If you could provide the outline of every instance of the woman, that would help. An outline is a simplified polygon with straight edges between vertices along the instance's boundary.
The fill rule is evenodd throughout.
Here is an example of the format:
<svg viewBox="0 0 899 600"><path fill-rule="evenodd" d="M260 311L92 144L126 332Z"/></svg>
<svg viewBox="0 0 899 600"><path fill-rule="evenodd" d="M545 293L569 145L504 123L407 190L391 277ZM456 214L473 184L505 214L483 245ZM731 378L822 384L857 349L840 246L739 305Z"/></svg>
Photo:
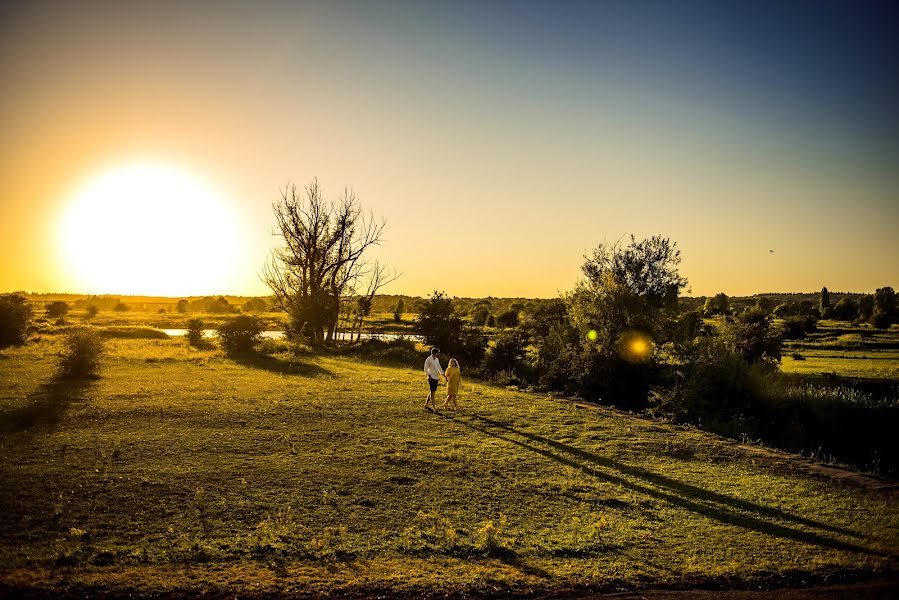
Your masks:
<svg viewBox="0 0 899 600"><path fill-rule="evenodd" d="M459 390L461 383L461 371L457 360L454 358L450 360L449 365L445 372L444 376L447 381L447 396L443 404L442 408L446 409L451 400L454 409L458 409L457 399Z"/></svg>

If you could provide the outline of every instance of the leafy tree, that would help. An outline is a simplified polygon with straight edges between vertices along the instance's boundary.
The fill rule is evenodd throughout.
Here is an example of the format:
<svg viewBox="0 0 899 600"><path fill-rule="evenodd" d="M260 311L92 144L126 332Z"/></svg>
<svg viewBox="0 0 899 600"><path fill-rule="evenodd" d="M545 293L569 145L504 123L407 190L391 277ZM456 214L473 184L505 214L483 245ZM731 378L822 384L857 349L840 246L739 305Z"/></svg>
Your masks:
<svg viewBox="0 0 899 600"><path fill-rule="evenodd" d="M790 302L785 302L776 306L773 311L773 315L778 318L783 319L797 314L796 305Z"/></svg>
<svg viewBox="0 0 899 600"><path fill-rule="evenodd" d="M119 312L125 312L129 310L129 306L123 302L119 302L114 306L113 310Z"/></svg>
<svg viewBox="0 0 899 600"><path fill-rule="evenodd" d="M825 287L823 287L820 294L819 307L820 314L825 317L828 316L831 309L830 295L828 289Z"/></svg>
<svg viewBox="0 0 899 600"><path fill-rule="evenodd" d="M53 301L46 305L45 309L48 317L53 318L63 318L70 312L71 308L69 304L63 301Z"/></svg>
<svg viewBox="0 0 899 600"><path fill-rule="evenodd" d="M211 313L220 314L229 314L235 312L235 307L230 304L222 295L216 298L211 298L206 300L206 310Z"/></svg>
<svg viewBox="0 0 899 600"><path fill-rule="evenodd" d="M649 340L642 345L650 350L653 342L659 342L677 308L679 292L688 283L677 271L681 253L669 239L658 236L638 241L632 236L628 246L601 244L582 266L584 277L566 298L571 321L580 338L581 352L575 357L574 378L580 382L580 392L590 398L604 397L623 404L638 404L645 401L651 373L655 364L650 354L644 354L638 365L621 353L621 343L635 332Z"/></svg>
<svg viewBox="0 0 899 600"><path fill-rule="evenodd" d="M730 314L730 299L725 293L719 293L712 297L707 299L704 306L703 311L704 315L707 316L726 315Z"/></svg>
<svg viewBox="0 0 899 600"><path fill-rule="evenodd" d="M398 323L402 321L402 315L405 309L404 301L401 297L397 303L394 309L393 316L394 321Z"/></svg>
<svg viewBox="0 0 899 600"><path fill-rule="evenodd" d="M449 348L453 341L457 337L462 325L462 320L455 315L453 309L453 301L443 292L436 291L423 303L414 324L416 333L421 336L425 344L438 347L445 351Z"/></svg>
<svg viewBox="0 0 899 600"><path fill-rule="evenodd" d="M24 344L26 340L33 315L33 311L26 298L22 293L0 294L0 348Z"/></svg>
<svg viewBox="0 0 899 600"><path fill-rule="evenodd" d="M518 311L511 309L500 314L496 319L496 325L502 328L517 327L520 322Z"/></svg>
<svg viewBox="0 0 899 600"><path fill-rule="evenodd" d="M512 329L501 332L494 340L494 346L487 350L485 364L486 369L491 372L520 370L525 358L528 339L525 333L518 329Z"/></svg>
<svg viewBox="0 0 899 600"><path fill-rule="evenodd" d="M262 312L268 310L268 305L264 298L249 298L244 304L243 308L245 312Z"/></svg>
<svg viewBox="0 0 899 600"><path fill-rule="evenodd" d="M887 328L893 323L899 321L899 304L897 304L897 295L892 287L884 287L876 290L874 296L874 307L871 319L872 324L879 328Z"/></svg>
<svg viewBox="0 0 899 600"><path fill-rule="evenodd" d="M832 309L830 314L831 318L842 321L852 321L858 318L858 303L848 296L843 296Z"/></svg>
<svg viewBox="0 0 899 600"><path fill-rule="evenodd" d="M465 324L462 319L454 313L453 300L441 292L435 291L422 305L414 324L416 333L421 336L425 344L438 347L446 354L457 357L472 365L478 365L483 358L486 345L486 339L479 327Z"/></svg>
<svg viewBox="0 0 899 600"><path fill-rule="evenodd" d="M277 224L276 233L284 243L273 251L264 269L263 278L273 292L276 304L290 315L293 331L309 333L315 342L331 341L338 325L341 298L352 297L361 281L369 278L373 270L366 258L367 250L379 244L386 224L365 213L353 192L346 190L336 202L326 202L317 180L305 188L305 194L298 194L295 186L288 186L273 207ZM376 266L373 272L382 272L382 286L394 279L383 277L384 271Z"/></svg>
<svg viewBox="0 0 899 600"><path fill-rule="evenodd" d="M478 303L472 307L469 313L470 317L471 323L477 326L485 326L490 315L491 317L488 306Z"/></svg>
<svg viewBox="0 0 899 600"><path fill-rule="evenodd" d="M176 312L183 314L188 311L188 301L185 299L179 299L176 305Z"/></svg>
<svg viewBox="0 0 899 600"><path fill-rule="evenodd" d="M782 327L783 331L782 335L784 339L793 340L804 339L808 333L816 330L816 318L812 315L794 315L783 320Z"/></svg>
<svg viewBox="0 0 899 600"><path fill-rule="evenodd" d="M554 298L536 303L524 314L521 325L522 329L531 337L538 341L545 339L554 325L561 325L568 322L568 309L563 298Z"/></svg>
<svg viewBox="0 0 899 600"><path fill-rule="evenodd" d="M86 306L85 313L85 318L90 319L94 318L99 313L99 309L96 305L92 304Z"/></svg>
<svg viewBox="0 0 899 600"><path fill-rule="evenodd" d="M756 299L756 307L768 313L772 312L773 308L773 304L770 298L761 296Z"/></svg>
<svg viewBox="0 0 899 600"><path fill-rule="evenodd" d="M494 315L490 314L488 314L486 322L486 326L492 328L496 326L496 321Z"/></svg>
<svg viewBox="0 0 899 600"><path fill-rule="evenodd" d="M872 318L874 311L874 295L865 294L858 300L858 315L860 320L868 321Z"/></svg>

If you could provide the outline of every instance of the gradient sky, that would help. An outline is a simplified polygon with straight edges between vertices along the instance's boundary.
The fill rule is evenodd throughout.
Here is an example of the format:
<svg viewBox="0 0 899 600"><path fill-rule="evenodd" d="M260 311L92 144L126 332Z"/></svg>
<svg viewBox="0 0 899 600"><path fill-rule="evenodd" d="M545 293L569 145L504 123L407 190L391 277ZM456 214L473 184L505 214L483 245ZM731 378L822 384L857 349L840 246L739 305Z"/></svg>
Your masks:
<svg viewBox="0 0 899 600"><path fill-rule="evenodd" d="M258 273L273 241L271 204L288 181L302 185L317 177L331 197L351 186L365 205L387 220L386 242L375 254L403 274L386 292L426 295L436 288L457 296L553 296L573 287L584 255L599 242L661 234L678 242L692 295L829 289L866 292L899 282L899 19L886 2L201 2L20 2L0 3L0 290L117 292L111 289L88 289L64 267L55 225L79 186L99 173L144 162L170 164L191 174L215 192L240 225L235 260L216 289L185 289L183 293L264 294ZM145 294L161 293L149 282Z"/></svg>

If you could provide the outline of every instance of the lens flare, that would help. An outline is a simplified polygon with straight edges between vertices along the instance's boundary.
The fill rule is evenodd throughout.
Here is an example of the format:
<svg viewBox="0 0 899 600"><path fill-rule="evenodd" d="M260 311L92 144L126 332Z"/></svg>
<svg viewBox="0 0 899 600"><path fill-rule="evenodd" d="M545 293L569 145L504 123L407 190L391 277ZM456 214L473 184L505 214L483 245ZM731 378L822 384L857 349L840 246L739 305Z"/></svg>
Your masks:
<svg viewBox="0 0 899 600"><path fill-rule="evenodd" d="M625 333L619 338L618 345L618 350L621 357L630 362L636 363L648 361L652 354L655 346L651 338L643 332L633 330Z"/></svg>

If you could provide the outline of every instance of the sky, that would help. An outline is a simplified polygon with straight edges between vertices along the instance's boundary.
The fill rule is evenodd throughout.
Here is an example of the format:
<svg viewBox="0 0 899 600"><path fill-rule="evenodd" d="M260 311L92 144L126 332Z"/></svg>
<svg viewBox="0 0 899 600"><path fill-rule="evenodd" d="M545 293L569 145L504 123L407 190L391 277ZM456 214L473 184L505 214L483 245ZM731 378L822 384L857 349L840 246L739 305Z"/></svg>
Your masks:
<svg viewBox="0 0 899 600"><path fill-rule="evenodd" d="M865 292L899 283L899 13L886 2L760 2L750 2L226 2L3 2L0 11L0 290L178 295L268 293L258 275L275 240L272 204L289 181L302 187L317 178L330 199L351 187L364 206L387 221L383 244L371 255L402 274L385 292L424 296L437 289L459 297L551 297L573 288L585 256L599 243L660 234L677 242L691 295L829 290ZM124 173L177 172L201 190L202 204L172 192L146 179L128 179L136 193L119 190L103 200L117 207L99 216L84 209L86 193Z"/></svg>

